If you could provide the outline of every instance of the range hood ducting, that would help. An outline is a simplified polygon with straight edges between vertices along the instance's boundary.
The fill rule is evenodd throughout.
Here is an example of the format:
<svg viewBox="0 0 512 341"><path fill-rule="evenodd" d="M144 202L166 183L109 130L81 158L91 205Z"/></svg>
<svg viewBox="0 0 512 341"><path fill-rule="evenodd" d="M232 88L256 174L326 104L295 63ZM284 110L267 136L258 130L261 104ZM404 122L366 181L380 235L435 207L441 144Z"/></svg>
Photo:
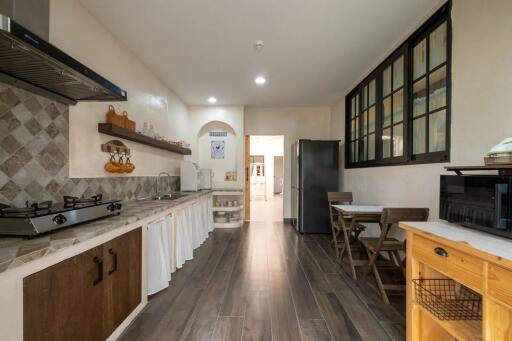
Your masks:
<svg viewBox="0 0 512 341"><path fill-rule="evenodd" d="M38 36L34 34L7 16L0 15L0 80L67 104L75 104L79 101L127 101L127 95L125 91Z"/></svg>

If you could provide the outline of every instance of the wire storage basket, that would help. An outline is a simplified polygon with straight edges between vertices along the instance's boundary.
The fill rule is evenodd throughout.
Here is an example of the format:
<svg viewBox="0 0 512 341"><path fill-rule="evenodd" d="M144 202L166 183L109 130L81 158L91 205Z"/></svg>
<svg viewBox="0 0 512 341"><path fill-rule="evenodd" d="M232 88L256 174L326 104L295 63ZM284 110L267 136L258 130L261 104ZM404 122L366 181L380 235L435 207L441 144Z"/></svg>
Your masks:
<svg viewBox="0 0 512 341"><path fill-rule="evenodd" d="M451 279L413 279L416 299L416 302L439 319L442 320L482 320L482 296L459 283Z"/></svg>

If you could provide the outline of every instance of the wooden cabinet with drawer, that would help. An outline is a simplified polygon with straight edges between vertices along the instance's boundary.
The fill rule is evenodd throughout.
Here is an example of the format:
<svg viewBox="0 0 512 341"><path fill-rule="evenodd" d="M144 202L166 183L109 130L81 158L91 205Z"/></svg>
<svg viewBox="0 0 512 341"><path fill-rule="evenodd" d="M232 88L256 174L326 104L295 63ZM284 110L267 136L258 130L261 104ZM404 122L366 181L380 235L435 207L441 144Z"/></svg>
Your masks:
<svg viewBox="0 0 512 341"><path fill-rule="evenodd" d="M457 281L466 283L467 286L476 291L481 292L483 289L483 262L482 260L460 251L437 242L415 235L414 237L412 253L415 258L422 263L427 264L432 268Z"/></svg>
<svg viewBox="0 0 512 341"><path fill-rule="evenodd" d="M488 292L490 296L512 307L512 271L508 269L492 264L488 264L487 284Z"/></svg>
<svg viewBox="0 0 512 341"><path fill-rule="evenodd" d="M403 222L399 225L407 232L407 340L412 341L476 340L495 341L508 341L512 339L512 240L477 232L462 226L437 222ZM444 283L437 287L435 283Z"/></svg>
<svg viewBox="0 0 512 341"><path fill-rule="evenodd" d="M140 227L103 244L29 276L23 279L24 340L105 340L136 307L141 301L141 272L142 232Z"/></svg>

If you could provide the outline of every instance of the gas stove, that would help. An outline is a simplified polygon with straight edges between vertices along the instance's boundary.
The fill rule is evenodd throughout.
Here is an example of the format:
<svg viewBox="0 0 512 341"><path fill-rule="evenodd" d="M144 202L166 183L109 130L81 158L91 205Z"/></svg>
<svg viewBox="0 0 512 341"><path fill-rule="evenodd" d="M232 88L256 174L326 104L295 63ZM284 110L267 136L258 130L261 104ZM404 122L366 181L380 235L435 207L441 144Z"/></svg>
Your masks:
<svg viewBox="0 0 512 341"><path fill-rule="evenodd" d="M0 203L0 235L5 235L26 236L31 237L54 230L109 216L120 214L122 207L122 203L118 200L103 201L101 194L86 198L81 198L69 196L64 196L62 203L55 203L48 201L37 203L32 203L26 202L25 207L15 208Z"/></svg>

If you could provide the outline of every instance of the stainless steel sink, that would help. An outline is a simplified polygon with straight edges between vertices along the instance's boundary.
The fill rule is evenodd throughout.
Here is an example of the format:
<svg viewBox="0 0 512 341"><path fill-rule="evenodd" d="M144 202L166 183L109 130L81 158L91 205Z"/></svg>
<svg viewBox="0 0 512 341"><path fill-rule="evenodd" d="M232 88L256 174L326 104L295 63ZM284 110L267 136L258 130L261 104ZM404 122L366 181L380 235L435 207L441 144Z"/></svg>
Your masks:
<svg viewBox="0 0 512 341"><path fill-rule="evenodd" d="M137 200L144 201L152 200L161 201L169 201L176 200L183 197L189 195L187 194L176 192L177 193L172 193L160 195L157 195L149 197L139 199Z"/></svg>

